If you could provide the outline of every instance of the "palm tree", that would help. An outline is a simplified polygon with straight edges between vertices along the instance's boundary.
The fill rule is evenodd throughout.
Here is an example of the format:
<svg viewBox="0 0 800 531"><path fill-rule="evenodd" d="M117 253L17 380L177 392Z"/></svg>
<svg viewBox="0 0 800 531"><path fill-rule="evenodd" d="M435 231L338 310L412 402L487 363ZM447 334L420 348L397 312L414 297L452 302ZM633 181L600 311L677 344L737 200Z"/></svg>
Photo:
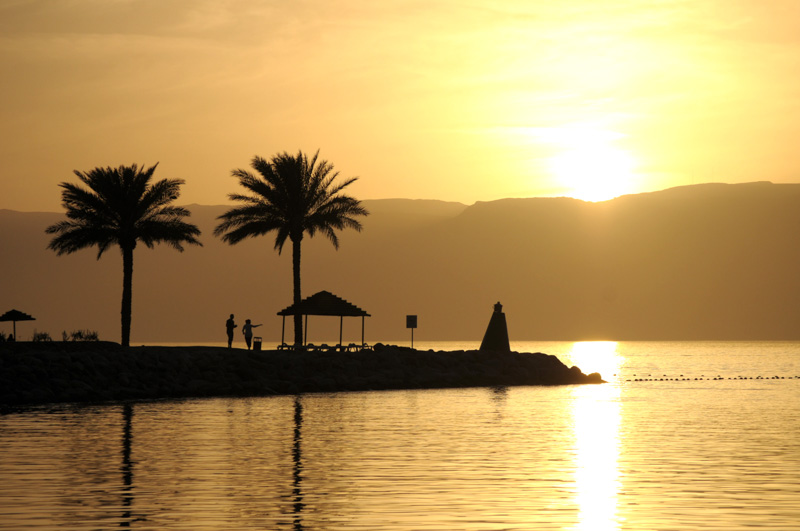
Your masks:
<svg viewBox="0 0 800 531"><path fill-rule="evenodd" d="M232 170L232 174L249 194L230 194L229 199L241 203L217 218L221 221L213 232L229 244L235 244L249 237L263 236L275 230L275 248L280 255L287 238L292 242L293 300L296 305L301 301L301 278L300 273L301 243L305 233L312 237L319 231L327 237L338 250L339 242L335 231L350 228L360 231L363 227L356 217L369 215L357 199L340 193L358 178L350 178L338 184L333 184L339 173L333 171L333 165L324 160L318 161L319 150L310 159L300 150L295 157L285 152L274 156L268 161L257 156L253 158L251 166L260 176L241 169ZM294 315L294 345L302 345L302 321L300 315Z"/></svg>
<svg viewBox="0 0 800 531"><path fill-rule="evenodd" d="M121 251L123 262L123 285L121 311L121 344L127 347L130 343L132 294L133 252L139 240L151 249L157 243L165 243L182 252L182 243L202 245L196 238L200 233L198 227L182 220L191 214L187 209L170 205L178 197L180 186L185 182L180 179L164 179L151 184L151 179L158 164L146 169L134 165L115 168L97 168L85 173L75 170L75 174L88 189L76 184L61 182L62 202L68 219L52 225L45 230L49 234L57 234L47 246L59 255L72 253L87 247L98 246L98 260L110 245L118 245Z"/></svg>

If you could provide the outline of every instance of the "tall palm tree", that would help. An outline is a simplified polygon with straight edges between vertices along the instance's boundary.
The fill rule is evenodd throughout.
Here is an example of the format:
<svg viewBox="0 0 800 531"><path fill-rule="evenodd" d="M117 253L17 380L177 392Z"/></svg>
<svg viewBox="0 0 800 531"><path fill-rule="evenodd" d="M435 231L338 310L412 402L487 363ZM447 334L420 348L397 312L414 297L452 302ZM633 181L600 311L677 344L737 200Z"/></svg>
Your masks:
<svg viewBox="0 0 800 531"><path fill-rule="evenodd" d="M273 156L269 161L257 156L253 158L251 166L260 176L243 169L232 170L232 174L246 190L248 194L230 194L228 198L242 204L217 217L221 221L213 232L229 244L235 244L249 237L263 236L275 230L275 248L280 255L287 238L292 242L293 300L296 305L301 301L301 243L305 233L312 237L319 231L328 238L337 250L339 242L335 231L350 228L360 231L363 227L356 217L369 215L357 199L341 193L343 189L358 179L350 178L338 184L333 184L339 173L333 171L333 165L324 160L318 160L319 150L310 158L300 150L295 156L284 153ZM300 315L294 315L294 345L302 345L302 321Z"/></svg>
<svg viewBox="0 0 800 531"><path fill-rule="evenodd" d="M132 294L133 252L139 240L149 248L162 241L181 252L183 243L202 245L196 238L200 233L198 227L182 220L191 214L187 209L170 205L179 195L179 190L184 181L180 179L164 179L150 184L157 164L147 169L135 165L116 168L97 168L85 173L75 170L75 174L88 189L77 184L62 182L62 201L68 219L54 224L46 229L47 234L56 234L48 246L59 255L72 253L87 247L98 246L98 260L109 246L116 245L120 248L123 261L123 284L121 314L121 342L124 347L130 345Z"/></svg>

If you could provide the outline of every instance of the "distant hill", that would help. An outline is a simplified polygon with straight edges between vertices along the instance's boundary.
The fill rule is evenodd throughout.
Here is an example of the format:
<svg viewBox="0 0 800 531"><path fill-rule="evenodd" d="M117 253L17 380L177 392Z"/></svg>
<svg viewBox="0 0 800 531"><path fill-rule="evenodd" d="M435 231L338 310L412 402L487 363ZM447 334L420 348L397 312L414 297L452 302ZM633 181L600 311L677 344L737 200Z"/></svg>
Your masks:
<svg viewBox="0 0 800 531"><path fill-rule="evenodd" d="M760 183L687 186L593 203L567 198L508 199L467 205L448 202L416 200L371 200L362 202L371 213L361 233L343 232L338 253L324 238L303 240L303 292L306 297L324 288L371 312L366 322L367 341L406 340L405 314L420 316L415 338L421 341L442 339L481 340L495 301L503 302L512 339L717 340L800 339L800 184ZM202 229L204 246L180 253L168 248L136 248L134 270L134 306L132 343L225 341L224 321L229 312L265 325L257 330L267 342L281 340L281 318L275 314L291 303L290 247L280 257L273 249L274 237L255 239L231 247L211 235L216 219L228 207L191 205L192 221ZM43 229L63 216L58 213L31 213L0 210L0 312L15 308L35 315L36 322L17 324L22 339L36 329L60 338L61 330L97 329L102 339L118 341L122 262L116 249L96 262L96 249L61 257L46 249L49 238ZM339 318L310 317L309 340L329 343L338 340ZM361 320L344 319L345 342L360 340ZM0 330L10 331L10 323L0 323Z"/></svg>

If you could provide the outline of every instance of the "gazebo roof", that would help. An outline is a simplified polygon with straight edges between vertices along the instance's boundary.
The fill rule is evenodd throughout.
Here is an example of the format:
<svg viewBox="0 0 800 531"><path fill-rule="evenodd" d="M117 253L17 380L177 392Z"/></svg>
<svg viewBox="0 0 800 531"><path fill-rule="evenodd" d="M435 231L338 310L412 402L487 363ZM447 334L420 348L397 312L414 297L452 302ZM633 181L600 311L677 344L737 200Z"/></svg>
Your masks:
<svg viewBox="0 0 800 531"><path fill-rule="evenodd" d="M312 315L335 316L370 316L370 314L351 303L327 291L321 291L302 300L296 305L294 304L284 309L276 314L281 316L294 315Z"/></svg>
<svg viewBox="0 0 800 531"><path fill-rule="evenodd" d="M35 318L30 315L15 309L13 309L6 312L0 316L0 321L18 321L35 320Z"/></svg>

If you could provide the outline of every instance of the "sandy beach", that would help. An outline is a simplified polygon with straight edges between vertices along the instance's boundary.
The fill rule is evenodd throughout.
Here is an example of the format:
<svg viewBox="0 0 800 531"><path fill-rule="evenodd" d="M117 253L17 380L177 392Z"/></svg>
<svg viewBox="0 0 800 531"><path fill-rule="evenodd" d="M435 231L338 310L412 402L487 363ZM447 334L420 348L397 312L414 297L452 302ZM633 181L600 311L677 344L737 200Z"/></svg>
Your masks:
<svg viewBox="0 0 800 531"><path fill-rule="evenodd" d="M545 354L468 351L417 351L409 348L376 344L373 349L354 352L298 352L287 350L250 351L217 347L171 347L147 346L124 348L112 342L44 342L40 343L9 343L0 345L0 406L35 404L223 396L256 396L324 392L492 386L581 384L602 382L599 374L584 375L577 367L569 368L554 356Z"/></svg>

